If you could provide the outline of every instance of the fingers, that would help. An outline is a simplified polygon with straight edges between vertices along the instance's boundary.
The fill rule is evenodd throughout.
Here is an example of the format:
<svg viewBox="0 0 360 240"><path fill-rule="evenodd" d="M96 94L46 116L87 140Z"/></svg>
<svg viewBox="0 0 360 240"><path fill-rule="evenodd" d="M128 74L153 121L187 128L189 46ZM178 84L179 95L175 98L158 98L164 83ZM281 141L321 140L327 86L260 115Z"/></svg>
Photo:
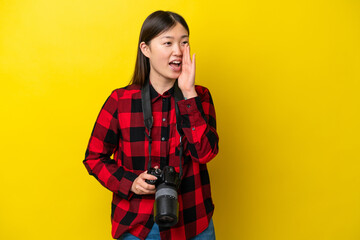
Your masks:
<svg viewBox="0 0 360 240"><path fill-rule="evenodd" d="M135 187L135 191L132 191L135 193L139 195L141 195L154 194L155 192L155 190L150 190L143 187L139 185L138 185L136 186Z"/></svg>
<svg viewBox="0 0 360 240"><path fill-rule="evenodd" d="M185 45L183 52L183 63L186 64L191 64L190 52L190 48L189 45Z"/></svg>
<svg viewBox="0 0 360 240"><path fill-rule="evenodd" d="M183 66L187 64L186 59L186 45L183 50L182 63L182 67L185 67Z"/></svg>
<svg viewBox="0 0 360 240"><path fill-rule="evenodd" d="M145 181L144 184L137 184L135 187L136 191L137 190L136 194L140 195L149 194L154 194L155 192L155 186L153 185L147 184Z"/></svg>
<svg viewBox="0 0 360 240"><path fill-rule="evenodd" d="M186 44L183 48L182 65L181 73L179 77L178 78L178 83L180 88L183 92L186 91L188 92L194 90L195 78L195 54L192 55L192 59L191 61L190 50L190 46ZM193 95L195 94L190 94Z"/></svg>
<svg viewBox="0 0 360 240"><path fill-rule="evenodd" d="M189 64L191 64L190 51L190 47L191 46L187 45L187 60Z"/></svg>
<svg viewBox="0 0 360 240"><path fill-rule="evenodd" d="M145 179L150 180L155 180L158 178L152 175L147 173L147 171L143 172L145 173L140 174L141 178L145 180Z"/></svg>
<svg viewBox="0 0 360 240"><path fill-rule="evenodd" d="M156 193L155 192L155 186L153 185L147 184L146 182L140 183L142 182L134 182L131 190L135 193L139 195L152 194Z"/></svg>
<svg viewBox="0 0 360 240"><path fill-rule="evenodd" d="M131 190L132 191L137 194L139 195L150 194L154 194L155 192L155 186L147 183L146 184L145 180L155 180L158 178L150 174L149 173L148 175L146 170L145 172L141 173L135 180L132 185Z"/></svg>

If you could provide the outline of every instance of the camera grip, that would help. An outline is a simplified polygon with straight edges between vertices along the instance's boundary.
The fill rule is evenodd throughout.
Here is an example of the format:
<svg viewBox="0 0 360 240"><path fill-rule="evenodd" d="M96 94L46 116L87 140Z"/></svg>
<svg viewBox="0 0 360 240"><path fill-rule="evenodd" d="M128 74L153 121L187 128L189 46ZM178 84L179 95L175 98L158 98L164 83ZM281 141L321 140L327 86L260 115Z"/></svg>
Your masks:
<svg viewBox="0 0 360 240"><path fill-rule="evenodd" d="M152 185L156 185L159 180L159 178L161 175L162 171L160 169L156 168L151 168L148 172L148 174L152 175L158 178L157 180L150 180L146 179L145 182Z"/></svg>

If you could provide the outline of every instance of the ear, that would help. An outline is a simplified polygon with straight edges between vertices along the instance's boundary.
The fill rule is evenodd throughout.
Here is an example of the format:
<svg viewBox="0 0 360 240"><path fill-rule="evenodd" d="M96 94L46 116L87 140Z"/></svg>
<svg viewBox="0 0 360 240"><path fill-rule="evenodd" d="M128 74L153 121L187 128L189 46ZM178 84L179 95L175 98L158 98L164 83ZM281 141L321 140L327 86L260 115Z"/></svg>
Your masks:
<svg viewBox="0 0 360 240"><path fill-rule="evenodd" d="M144 55L148 58L149 58L150 52L150 48L145 42L141 42L139 46L140 48L140 49Z"/></svg>

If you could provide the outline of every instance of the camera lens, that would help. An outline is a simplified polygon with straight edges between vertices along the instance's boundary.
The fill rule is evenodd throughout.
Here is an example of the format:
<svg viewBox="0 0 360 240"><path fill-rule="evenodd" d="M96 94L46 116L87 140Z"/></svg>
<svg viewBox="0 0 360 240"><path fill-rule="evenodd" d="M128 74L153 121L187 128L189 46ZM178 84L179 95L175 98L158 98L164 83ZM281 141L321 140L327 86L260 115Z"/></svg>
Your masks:
<svg viewBox="0 0 360 240"><path fill-rule="evenodd" d="M172 186L162 183L157 188L155 196L154 212L155 214L155 221L159 226L164 227L171 227L178 223L178 213L179 209L178 198L177 192L174 186Z"/></svg>
<svg viewBox="0 0 360 240"><path fill-rule="evenodd" d="M170 216L160 216L158 220L161 222L166 223L170 223L176 220L172 217Z"/></svg>

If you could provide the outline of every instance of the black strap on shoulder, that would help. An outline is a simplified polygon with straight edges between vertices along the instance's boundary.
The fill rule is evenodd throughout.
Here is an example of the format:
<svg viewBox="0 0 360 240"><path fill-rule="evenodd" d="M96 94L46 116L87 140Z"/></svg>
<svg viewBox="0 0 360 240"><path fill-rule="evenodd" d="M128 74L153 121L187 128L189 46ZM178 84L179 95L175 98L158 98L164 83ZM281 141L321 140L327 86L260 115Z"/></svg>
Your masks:
<svg viewBox="0 0 360 240"><path fill-rule="evenodd" d="M142 88L141 92L142 98L142 109L144 117L144 122L145 126L148 130L150 136L150 132L153 125L153 119L151 105L150 88L149 84L149 80L148 79Z"/></svg>
<svg viewBox="0 0 360 240"><path fill-rule="evenodd" d="M177 80L176 80L174 88L175 107L176 115L176 124L177 130L180 136L180 147L179 151L180 173L179 171L180 178L180 180L183 174L182 163L183 145L182 139L184 135L184 133L181 124L181 117L178 105L178 102L184 99L184 97L179 87L178 88L178 84Z"/></svg>
<svg viewBox="0 0 360 240"><path fill-rule="evenodd" d="M141 90L141 94L142 108L144 119L144 123L147 130L147 133L145 129L145 135L149 142L149 153L148 172L151 167L151 146L152 140L151 135L151 131L153 124L153 118L152 114L151 103L150 88L149 79L146 80ZM180 136L180 153L179 151L180 172L179 174L181 179L183 173L182 164L182 160L183 148L182 139L184 134L181 125L181 120L180 113L177 102L184 99L183 95L176 81L174 85L175 110L176 112L176 127L178 132Z"/></svg>
<svg viewBox="0 0 360 240"><path fill-rule="evenodd" d="M180 101L184 99L183 95L179 87L178 86L177 80L176 80L174 88L175 107L176 115L176 122L177 130L181 137L182 136L184 135L181 125L181 123L180 113L177 102Z"/></svg>
<svg viewBox="0 0 360 240"><path fill-rule="evenodd" d="M149 154L148 171L150 171L151 165L151 146L152 140L151 135L151 131L153 124L153 119L151 105L150 88L149 84L149 80L147 80L143 86L141 90L142 102L142 109L144 118L144 122L145 126L148 131L148 134L145 129L144 133L147 138L149 142Z"/></svg>

